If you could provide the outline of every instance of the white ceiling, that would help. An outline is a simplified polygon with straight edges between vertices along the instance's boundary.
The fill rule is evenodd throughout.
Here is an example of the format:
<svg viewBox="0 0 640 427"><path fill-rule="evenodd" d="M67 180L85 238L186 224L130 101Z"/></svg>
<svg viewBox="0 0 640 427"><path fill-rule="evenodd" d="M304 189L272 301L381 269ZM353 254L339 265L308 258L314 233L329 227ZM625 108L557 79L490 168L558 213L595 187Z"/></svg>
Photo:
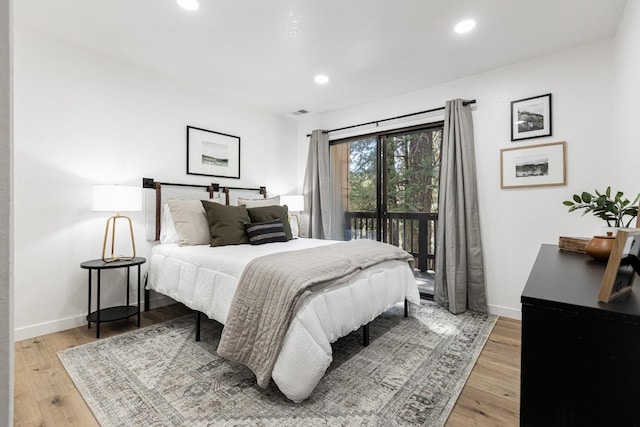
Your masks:
<svg viewBox="0 0 640 427"><path fill-rule="evenodd" d="M15 25L28 25L71 42L197 85L232 99L289 116L296 110L307 109L314 114L342 108L426 87L561 50L614 37L626 0L252 0L200 0L201 8L196 12L186 12L172 0L13 0ZM473 32L462 36L453 32L454 23L472 17L479 23ZM316 86L312 77L323 72L332 80L328 85Z"/></svg>

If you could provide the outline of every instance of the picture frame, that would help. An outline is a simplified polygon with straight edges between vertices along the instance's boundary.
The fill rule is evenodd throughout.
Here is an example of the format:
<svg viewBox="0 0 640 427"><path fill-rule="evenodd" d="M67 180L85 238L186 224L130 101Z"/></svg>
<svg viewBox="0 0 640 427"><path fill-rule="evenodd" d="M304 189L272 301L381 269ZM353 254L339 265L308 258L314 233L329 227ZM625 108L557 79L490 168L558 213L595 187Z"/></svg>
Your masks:
<svg viewBox="0 0 640 427"><path fill-rule="evenodd" d="M566 185L566 141L500 149L500 180L502 189L536 187L545 187Z"/></svg>
<svg viewBox="0 0 640 427"><path fill-rule="evenodd" d="M511 141L517 141L547 136L552 136L552 95L550 93L542 95L518 100L511 102Z"/></svg>
<svg viewBox="0 0 640 427"><path fill-rule="evenodd" d="M240 137L223 133L191 126L187 126L187 174L192 175L212 176L219 177L240 179Z"/></svg>
<svg viewBox="0 0 640 427"><path fill-rule="evenodd" d="M618 230L614 242L607 264L598 297L598 301L607 303L631 291L636 274L640 271L640 228L625 230Z"/></svg>

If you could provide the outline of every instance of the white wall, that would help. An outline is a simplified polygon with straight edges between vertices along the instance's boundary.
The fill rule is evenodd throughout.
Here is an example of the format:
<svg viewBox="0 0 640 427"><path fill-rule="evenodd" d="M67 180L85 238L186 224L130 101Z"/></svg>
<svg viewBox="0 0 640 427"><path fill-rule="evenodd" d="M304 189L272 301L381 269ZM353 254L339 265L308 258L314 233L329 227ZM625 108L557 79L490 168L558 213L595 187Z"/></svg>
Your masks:
<svg viewBox="0 0 640 427"><path fill-rule="evenodd" d="M233 102L155 73L23 28L15 28L15 336L18 340L84 324L87 307L87 271L79 268L81 261L100 257L106 213L91 212L91 183L114 183L140 185L144 176L167 182L206 184L213 182L251 187L265 185L271 194L285 194L296 188L296 173L280 166L296 160L290 144L296 137L296 123L290 119ZM241 180L186 175L186 124L241 137ZM134 223L138 256L148 257L150 246L144 239L144 213L131 213ZM113 286L103 286L103 306L122 303L125 297L122 281ZM106 272L103 281L120 280L123 272Z"/></svg>
<svg viewBox="0 0 640 427"><path fill-rule="evenodd" d="M628 0L622 20L619 26L616 38L616 102L614 108L614 122L612 139L617 147L615 161L617 166L614 170L612 179L616 179L618 185L628 187L630 192L636 193L640 191L640 169L637 164L637 156L640 151L640 136L638 130L639 117L640 83L640 0Z"/></svg>
<svg viewBox="0 0 640 427"><path fill-rule="evenodd" d="M520 318L520 296L541 243L558 243L558 236L588 236L600 233L601 223L592 218L567 213L562 203L574 193L608 186L616 169L613 160L611 130L614 100L614 40L602 42L517 64L433 87L303 120L298 126L299 158L298 180L302 183L308 145L307 133L314 129L330 129L442 106L446 100L456 98L477 99L473 112L481 225L486 268L487 300L493 313ZM566 140L568 185L560 187L500 190L500 148ZM510 142L510 101L550 92L553 96L553 136L514 143ZM430 121L443 118L437 114L430 117ZM625 191L637 191L631 187Z"/></svg>
<svg viewBox="0 0 640 427"><path fill-rule="evenodd" d="M11 2L5 1L0 3L0 362L0 419L0 426L8 426L13 425L13 390L14 376L13 372L14 358L13 333L13 280L12 267L13 263L12 244L12 174L13 170L12 159L12 109L11 102L12 86L11 81L12 71L11 48Z"/></svg>

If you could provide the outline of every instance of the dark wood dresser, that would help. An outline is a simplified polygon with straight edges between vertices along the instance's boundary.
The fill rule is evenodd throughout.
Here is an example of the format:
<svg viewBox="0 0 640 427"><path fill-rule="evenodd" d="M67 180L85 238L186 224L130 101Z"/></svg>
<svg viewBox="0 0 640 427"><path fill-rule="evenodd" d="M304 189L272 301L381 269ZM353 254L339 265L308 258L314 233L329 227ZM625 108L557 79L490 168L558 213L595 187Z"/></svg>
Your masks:
<svg viewBox="0 0 640 427"><path fill-rule="evenodd" d="M522 309L522 337L520 426L640 426L640 279L636 277L633 291L607 304L598 302L597 297L606 265L592 260L587 255L560 251L557 245L542 245L521 297Z"/></svg>

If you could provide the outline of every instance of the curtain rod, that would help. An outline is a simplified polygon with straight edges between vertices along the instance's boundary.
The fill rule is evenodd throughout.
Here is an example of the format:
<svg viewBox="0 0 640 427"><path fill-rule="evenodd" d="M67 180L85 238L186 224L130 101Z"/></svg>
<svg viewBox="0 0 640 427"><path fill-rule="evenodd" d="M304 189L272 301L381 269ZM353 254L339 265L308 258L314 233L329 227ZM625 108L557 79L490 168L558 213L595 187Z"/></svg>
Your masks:
<svg viewBox="0 0 640 427"><path fill-rule="evenodd" d="M445 106L440 107L422 111L411 113L393 117L354 125L333 129L327 131L323 131L323 133L328 133L363 126L374 124L378 125L379 123L413 116L437 111L444 110ZM468 101L463 101L463 106L477 103L475 99ZM307 138L311 136L311 134L307 134Z"/></svg>

